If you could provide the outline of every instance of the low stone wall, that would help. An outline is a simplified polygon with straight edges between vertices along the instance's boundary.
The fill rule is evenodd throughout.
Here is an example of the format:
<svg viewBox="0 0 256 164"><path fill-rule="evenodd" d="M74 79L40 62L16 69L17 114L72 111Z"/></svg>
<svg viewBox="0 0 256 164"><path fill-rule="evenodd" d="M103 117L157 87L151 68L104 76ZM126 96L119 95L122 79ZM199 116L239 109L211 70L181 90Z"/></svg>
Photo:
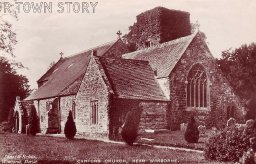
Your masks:
<svg viewBox="0 0 256 164"><path fill-rule="evenodd" d="M166 113L168 105L164 102L142 102L141 101L140 106L142 109L141 118L140 116L139 132L145 132L146 129L150 129L154 130L161 129L167 129L167 122Z"/></svg>

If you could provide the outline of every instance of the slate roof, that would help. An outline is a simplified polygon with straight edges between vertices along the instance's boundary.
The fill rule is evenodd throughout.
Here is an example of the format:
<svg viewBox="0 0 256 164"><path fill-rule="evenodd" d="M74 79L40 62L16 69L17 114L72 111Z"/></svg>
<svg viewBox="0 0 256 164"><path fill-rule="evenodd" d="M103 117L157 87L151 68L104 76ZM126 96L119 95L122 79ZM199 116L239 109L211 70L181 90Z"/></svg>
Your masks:
<svg viewBox="0 0 256 164"><path fill-rule="evenodd" d="M102 65L108 79L115 94L118 98L133 99L154 100L167 101L167 100L159 86L154 76L154 73L147 61L143 61L126 59L119 59L99 58L100 62Z"/></svg>
<svg viewBox="0 0 256 164"><path fill-rule="evenodd" d="M35 91L28 97L25 99L28 100L41 99L59 96L69 95L76 94L78 90L87 67L90 60L91 52L92 50L96 50L97 54L97 56L101 56L105 54L116 42L115 40L115 42L111 42L97 47L66 58L62 59L62 61L57 62L50 70L39 79L39 81L43 81L47 80L47 82Z"/></svg>
<svg viewBox="0 0 256 164"><path fill-rule="evenodd" d="M175 66L187 48L190 44L197 33L194 33L194 34L174 40L143 50L136 51L131 53L124 54L122 57L128 59L132 59L148 61L153 70L157 72L157 77L160 78L164 77L168 77Z"/></svg>

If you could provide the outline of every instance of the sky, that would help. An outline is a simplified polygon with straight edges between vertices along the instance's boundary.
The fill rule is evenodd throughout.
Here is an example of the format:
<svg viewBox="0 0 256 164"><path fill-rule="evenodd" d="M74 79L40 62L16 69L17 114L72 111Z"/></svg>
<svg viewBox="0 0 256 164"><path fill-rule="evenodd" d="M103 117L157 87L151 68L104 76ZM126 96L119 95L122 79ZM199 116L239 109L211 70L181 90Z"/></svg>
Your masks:
<svg viewBox="0 0 256 164"><path fill-rule="evenodd" d="M18 15L19 20L14 23L14 28L17 35L18 42L14 49L15 61L22 62L24 66L29 68L18 71L28 78L32 89L37 88L37 81L47 70L51 62L60 60L60 52L64 52L64 57L78 53L104 43L117 39L116 31L120 30L124 34L128 32L128 27L132 25L136 22L136 16L142 12L158 6L162 6L167 8L186 11L190 13L190 19L192 23L199 22L200 26L200 30L206 34L208 45L214 57L218 58L221 57L221 51L231 48L236 48L244 44L248 44L252 42L256 42L256 0L131 0L127 1L123 0L94 0L96 1L76 0L81 4L84 2L99 2L95 8L95 13L92 12L92 7L89 7L89 13L74 13L72 9L68 14L66 6L63 13L56 13L57 3L62 2L70 2L65 0L59 1L43 1L45 2L53 2L53 13L38 13L28 12L30 13L20 12ZM28 1L23 0L22 2L40 2L40 0Z"/></svg>

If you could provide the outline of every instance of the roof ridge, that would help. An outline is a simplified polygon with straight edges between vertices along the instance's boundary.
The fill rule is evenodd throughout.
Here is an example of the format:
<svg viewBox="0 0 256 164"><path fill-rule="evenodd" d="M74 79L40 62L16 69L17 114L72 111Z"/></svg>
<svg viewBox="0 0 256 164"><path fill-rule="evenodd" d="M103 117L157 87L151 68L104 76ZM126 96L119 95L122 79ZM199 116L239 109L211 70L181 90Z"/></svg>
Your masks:
<svg viewBox="0 0 256 164"><path fill-rule="evenodd" d="M107 45L113 43L111 44L115 44L118 40L113 40L105 43L103 43L99 45L85 50L75 53L64 58L65 59L73 57L77 55L81 55L82 54L91 51L89 50L93 50Z"/></svg>
<svg viewBox="0 0 256 164"><path fill-rule="evenodd" d="M132 55L137 53L146 52L153 50L157 48L162 48L162 47L171 45L184 41L186 39L191 37L191 39L195 37L195 36L198 32L197 31L189 35L183 37L177 38L177 39L166 42L156 45L155 45L151 47L149 47L145 49L138 50L133 52L128 53L121 55L125 57L127 54L127 56Z"/></svg>
<svg viewBox="0 0 256 164"><path fill-rule="evenodd" d="M191 37L189 41L183 48L177 59L175 64L173 68L171 69L172 68L167 69L170 71L168 71L169 73L169 75L172 71L176 66L176 65L180 60L187 49L191 43L192 41L198 33L198 31L197 31L189 36L191 36ZM160 77L158 78L162 78L164 77Z"/></svg>
<svg viewBox="0 0 256 164"><path fill-rule="evenodd" d="M99 59L100 63L114 93L117 98L139 99L148 100L167 101L167 99L156 80L154 76L154 72L153 70L147 61L136 60L130 59L114 58L96 57ZM108 59L115 61L118 63L112 62L108 62ZM133 62L138 62L142 64L140 66ZM127 64L123 63L123 61L127 61ZM124 84L124 82L128 82L128 85ZM143 92L138 92L138 87L140 88L139 91ZM146 77L145 72L147 75ZM122 71L125 70L125 72Z"/></svg>
<svg viewBox="0 0 256 164"><path fill-rule="evenodd" d="M112 60L120 60L123 61L121 60L126 61L136 62L145 63L149 64L149 62L144 60L133 59L121 58L114 58L104 57L100 57L98 58L105 60L103 59L109 60L107 59Z"/></svg>

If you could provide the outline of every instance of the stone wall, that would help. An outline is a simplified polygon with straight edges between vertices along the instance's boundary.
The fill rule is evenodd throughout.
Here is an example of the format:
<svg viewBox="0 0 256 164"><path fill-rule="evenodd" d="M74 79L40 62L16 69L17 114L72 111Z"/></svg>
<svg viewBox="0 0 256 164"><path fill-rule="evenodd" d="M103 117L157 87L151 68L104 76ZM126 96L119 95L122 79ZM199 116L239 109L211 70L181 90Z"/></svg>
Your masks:
<svg viewBox="0 0 256 164"><path fill-rule="evenodd" d="M149 101L145 101L140 103L140 107L142 108L142 113L141 115L139 128L140 132L144 132L147 129L155 130L160 129L167 129L168 127L167 123L166 112L168 107L168 103L166 102Z"/></svg>
<svg viewBox="0 0 256 164"><path fill-rule="evenodd" d="M156 79L160 87L164 93L164 94L169 101L170 99L170 92L171 88L170 87L169 78L168 77L166 78L162 78Z"/></svg>
<svg viewBox="0 0 256 164"><path fill-rule="evenodd" d="M60 123L60 132L64 134L64 130L65 124L66 123L69 112L72 108L72 103L75 98L74 94L70 96L61 97L57 100L55 100L57 98L52 98L40 100L35 100L34 103L35 106L40 120L40 129L41 133L45 134L47 131L49 124L49 123L54 124L58 124ZM47 103L53 103L54 101L54 99L56 104L57 103L55 107L57 107L54 112L56 116L55 116L51 118L50 119L54 119L49 122L49 116L48 113L50 111L47 111ZM59 125L54 125L54 127L58 127Z"/></svg>
<svg viewBox="0 0 256 164"><path fill-rule="evenodd" d="M190 34L191 32L189 13L181 11L174 10L170 10L162 7L156 7L156 8L146 11L137 16L137 21L134 25L130 27L130 31L127 35L127 40L131 43L135 44L137 49L141 49L147 47L146 42L150 42L150 45L154 45L172 40L185 36Z"/></svg>
<svg viewBox="0 0 256 164"><path fill-rule="evenodd" d="M117 140L121 140L120 131L121 133L121 127L123 124L125 120L126 114L130 111L134 111L136 112L132 112L137 114L137 115L133 117L139 117L139 133L144 133L146 129L156 130L159 129L166 129L168 125L167 124L166 111L168 107L168 102L152 101L139 100L119 99L114 99L111 101L110 118L110 139Z"/></svg>
<svg viewBox="0 0 256 164"><path fill-rule="evenodd" d="M41 133L46 134L46 133L48 126L48 116L47 112L46 107L47 102L51 102L55 99L54 98L50 98L48 99L38 100L38 105L37 110L38 108L39 113L38 113L40 121L40 129Z"/></svg>
<svg viewBox="0 0 256 164"><path fill-rule="evenodd" d="M61 129L61 133L64 133L64 128L67 120L68 114L69 116L69 111L73 110L72 109L72 104L74 99L75 101L75 96L73 95L69 96L60 97L60 115ZM75 122L76 124L76 119L74 119ZM75 116L73 116L73 118L77 117Z"/></svg>
<svg viewBox="0 0 256 164"><path fill-rule="evenodd" d="M215 60L212 55L211 55L207 46L198 33L184 54L175 67L170 76L171 96L172 103L170 108L172 109L168 113L171 119L170 127L174 130L179 128L180 123L187 122L188 118L191 114L195 114L197 116L197 120L200 124L204 124L210 127L212 126L223 127L226 121L226 105L232 103L236 109L235 113L235 117L240 120L242 119L243 111L238 97L234 94L233 90L221 72L217 67ZM201 109L203 108L187 108L186 88L187 76L190 70L195 63L200 63L204 68L207 75L208 83L208 91L207 96L209 104L208 104L207 108Z"/></svg>
<svg viewBox="0 0 256 164"><path fill-rule="evenodd" d="M80 87L78 93L76 97L76 109L77 116L76 120L77 132L79 134L81 134L87 137L100 138L108 138L108 134L109 130L108 128L109 124L108 112L109 104L109 95L107 87L100 73L99 68L94 59L95 58L91 58L90 62L87 68L87 70ZM91 101L97 101L98 103L98 123L96 124L92 124L91 115Z"/></svg>

